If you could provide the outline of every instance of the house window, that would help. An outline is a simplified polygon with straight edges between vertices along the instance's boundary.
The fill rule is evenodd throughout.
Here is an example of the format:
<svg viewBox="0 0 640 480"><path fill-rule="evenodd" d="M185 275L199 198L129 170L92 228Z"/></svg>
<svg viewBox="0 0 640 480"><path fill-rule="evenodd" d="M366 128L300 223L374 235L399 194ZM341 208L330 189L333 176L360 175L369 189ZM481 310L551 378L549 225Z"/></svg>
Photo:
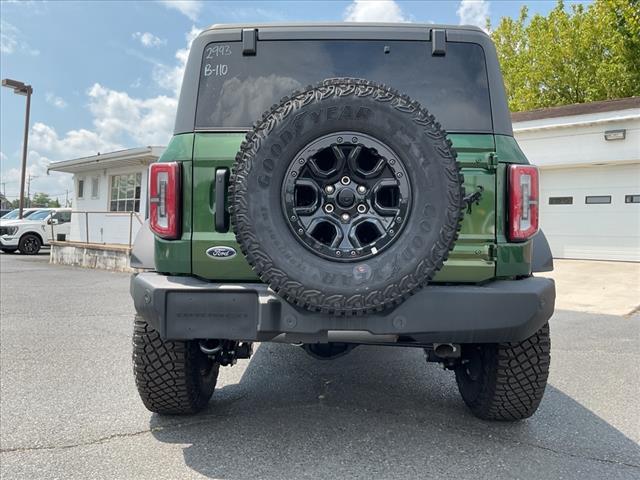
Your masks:
<svg viewBox="0 0 640 480"><path fill-rule="evenodd" d="M625 195L625 203L640 203L640 194L633 194L631 195Z"/></svg>
<svg viewBox="0 0 640 480"><path fill-rule="evenodd" d="M91 180L91 197L94 198L98 198L99 194L99 178L94 176Z"/></svg>
<svg viewBox="0 0 640 480"><path fill-rule="evenodd" d="M111 188L109 210L115 212L140 211L141 177L141 173L132 173L130 174L115 175L111 177Z"/></svg>
<svg viewBox="0 0 640 480"><path fill-rule="evenodd" d="M573 204L573 197L569 196L565 196L567 197L549 197L549 205L569 205Z"/></svg>
<svg viewBox="0 0 640 480"><path fill-rule="evenodd" d="M84 196L84 179L79 179L78 182L78 198L83 198Z"/></svg>
<svg viewBox="0 0 640 480"><path fill-rule="evenodd" d="M586 196L585 199L585 203L588 204L610 204L611 202L611 196L609 195L600 195L598 196Z"/></svg>

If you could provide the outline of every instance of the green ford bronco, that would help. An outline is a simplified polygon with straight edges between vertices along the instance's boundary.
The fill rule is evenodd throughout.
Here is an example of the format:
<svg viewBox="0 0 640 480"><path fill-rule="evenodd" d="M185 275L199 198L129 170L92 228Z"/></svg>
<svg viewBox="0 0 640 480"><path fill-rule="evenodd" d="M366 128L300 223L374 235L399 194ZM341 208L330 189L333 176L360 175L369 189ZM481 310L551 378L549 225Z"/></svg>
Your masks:
<svg viewBox="0 0 640 480"><path fill-rule="evenodd" d="M220 25L204 30L192 44L179 101L174 136L161 158L149 168L149 225L140 232L132 251L131 265L141 270L132 277L131 291L137 313L133 337L133 362L137 388L147 409L162 414L194 413L206 407L213 393L219 369L251 355L253 342L282 342L299 346L318 359L332 359L362 345L423 348L427 360L453 370L462 398L474 414L483 419L517 420L532 416L542 399L549 371L550 347L548 322L554 311L554 281L532 275L553 269L550 249L538 226L538 171L530 165L515 141L495 49L489 37L476 27L367 23L361 24Z"/></svg>

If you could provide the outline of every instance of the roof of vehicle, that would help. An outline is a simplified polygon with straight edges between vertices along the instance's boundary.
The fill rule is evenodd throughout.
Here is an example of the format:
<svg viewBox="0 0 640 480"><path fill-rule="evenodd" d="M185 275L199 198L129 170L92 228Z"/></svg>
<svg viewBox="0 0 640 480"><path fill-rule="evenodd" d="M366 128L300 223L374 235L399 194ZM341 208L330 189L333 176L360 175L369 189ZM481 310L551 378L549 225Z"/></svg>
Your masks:
<svg viewBox="0 0 640 480"><path fill-rule="evenodd" d="M302 28L307 29L338 29L346 27L352 28L371 29L371 28L404 30L409 29L442 29L465 30L475 31L485 34L483 30L475 26L469 25L454 25L442 24L420 23L396 22L321 22L286 22L264 23L244 23L214 24L204 30L203 33L210 30L235 29L298 29Z"/></svg>

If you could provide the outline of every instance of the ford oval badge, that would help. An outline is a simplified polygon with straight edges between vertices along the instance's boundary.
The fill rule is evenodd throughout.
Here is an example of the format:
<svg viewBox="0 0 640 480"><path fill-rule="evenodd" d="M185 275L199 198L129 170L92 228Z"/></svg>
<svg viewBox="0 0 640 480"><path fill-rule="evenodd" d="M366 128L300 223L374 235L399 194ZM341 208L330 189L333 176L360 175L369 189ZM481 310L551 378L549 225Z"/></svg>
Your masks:
<svg viewBox="0 0 640 480"><path fill-rule="evenodd" d="M210 257L216 259L224 260L233 258L237 253L235 249L231 247L225 246L215 246L207 249L206 254Z"/></svg>

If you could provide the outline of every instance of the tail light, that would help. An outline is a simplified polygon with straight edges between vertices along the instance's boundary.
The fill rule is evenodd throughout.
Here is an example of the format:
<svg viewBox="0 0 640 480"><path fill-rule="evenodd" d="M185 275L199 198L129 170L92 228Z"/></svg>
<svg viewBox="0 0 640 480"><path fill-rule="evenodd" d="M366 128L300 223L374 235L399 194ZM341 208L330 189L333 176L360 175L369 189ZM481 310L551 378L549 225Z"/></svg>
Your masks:
<svg viewBox="0 0 640 480"><path fill-rule="evenodd" d="M176 162L169 163L155 163L150 166L149 194L150 216L150 226L152 231L160 237L167 239L177 239L180 235L180 190L181 186L180 177L180 165Z"/></svg>
<svg viewBox="0 0 640 480"><path fill-rule="evenodd" d="M539 224L539 187L538 170L536 167L528 165L510 165L508 168L508 236L510 241L517 242L523 242L530 238L537 233Z"/></svg>

